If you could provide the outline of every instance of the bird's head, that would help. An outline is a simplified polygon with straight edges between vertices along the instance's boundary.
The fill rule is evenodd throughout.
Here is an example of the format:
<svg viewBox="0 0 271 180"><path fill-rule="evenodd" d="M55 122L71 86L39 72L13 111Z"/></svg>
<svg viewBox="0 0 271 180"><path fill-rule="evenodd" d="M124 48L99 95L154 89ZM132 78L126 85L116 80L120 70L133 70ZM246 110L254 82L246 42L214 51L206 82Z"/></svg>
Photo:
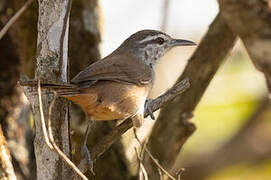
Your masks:
<svg viewBox="0 0 271 180"><path fill-rule="evenodd" d="M159 60L167 51L173 47L178 46L187 46L196 45L194 42L186 40L180 39L174 39L172 38L168 35L162 32L155 30L141 30L143 31L139 31L132 35L123 42L119 49L124 50L135 56L139 59L143 61L148 65L155 67Z"/></svg>

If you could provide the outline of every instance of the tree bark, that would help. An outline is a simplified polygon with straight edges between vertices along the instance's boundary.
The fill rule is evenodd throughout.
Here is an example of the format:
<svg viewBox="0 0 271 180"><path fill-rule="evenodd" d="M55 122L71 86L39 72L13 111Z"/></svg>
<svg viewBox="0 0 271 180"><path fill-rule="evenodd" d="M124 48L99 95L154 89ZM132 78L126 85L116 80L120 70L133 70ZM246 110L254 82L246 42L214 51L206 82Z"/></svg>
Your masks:
<svg viewBox="0 0 271 180"><path fill-rule="evenodd" d="M38 79L55 83L60 83L67 82L67 69L68 41L69 19L71 4L70 0L45 1L39 0L38 36L37 47L37 65L35 73L35 79ZM31 104L35 122L35 138L34 142L37 170L37 179L41 180L44 179L48 180L63 179L70 179L73 171L70 169L54 151L50 150L45 142L41 127L39 105L35 87L30 89L30 88L25 88L25 92ZM52 126L53 133L56 143L63 152L70 158L70 146L68 112L68 106L67 101L59 97L56 101L51 114ZM43 106L45 113L45 119L48 119L48 110L50 103L53 99L53 95L43 92L42 98L44 103Z"/></svg>
<svg viewBox="0 0 271 180"><path fill-rule="evenodd" d="M192 116L194 110L199 101L222 62L235 43L236 37L231 31L220 14L219 14L211 25L207 33L190 59L184 71L177 81L178 82L185 78L189 78L191 86L190 89L179 96L172 102L163 108L160 113L159 117L153 128L150 138L147 145L154 157L158 159L162 166L168 170L171 170L180 151L187 138L195 131L195 125L188 121ZM153 162L146 153L144 163L150 179L159 179L159 174L157 170L157 166L153 164Z"/></svg>

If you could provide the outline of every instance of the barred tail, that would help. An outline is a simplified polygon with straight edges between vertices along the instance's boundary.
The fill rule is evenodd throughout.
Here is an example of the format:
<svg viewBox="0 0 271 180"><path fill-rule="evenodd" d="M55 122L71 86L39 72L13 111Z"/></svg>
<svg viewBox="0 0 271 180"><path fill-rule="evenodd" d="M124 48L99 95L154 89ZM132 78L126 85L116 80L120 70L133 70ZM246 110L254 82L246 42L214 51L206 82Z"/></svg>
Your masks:
<svg viewBox="0 0 271 180"><path fill-rule="evenodd" d="M80 93L80 89L77 85L73 84L63 83L64 84L59 83L55 84L53 83L49 83L41 82L41 88L44 89L48 89L54 91L56 91L59 96L70 96L75 95ZM37 81L31 81L24 83L25 82L20 82L20 85L23 86L30 86L34 87L35 85L37 88Z"/></svg>
<svg viewBox="0 0 271 180"><path fill-rule="evenodd" d="M43 84L42 83L41 88L48 89L55 91L56 91L59 96L71 96L76 95L80 93L79 87L77 87L77 86L73 84L57 85L47 85Z"/></svg>

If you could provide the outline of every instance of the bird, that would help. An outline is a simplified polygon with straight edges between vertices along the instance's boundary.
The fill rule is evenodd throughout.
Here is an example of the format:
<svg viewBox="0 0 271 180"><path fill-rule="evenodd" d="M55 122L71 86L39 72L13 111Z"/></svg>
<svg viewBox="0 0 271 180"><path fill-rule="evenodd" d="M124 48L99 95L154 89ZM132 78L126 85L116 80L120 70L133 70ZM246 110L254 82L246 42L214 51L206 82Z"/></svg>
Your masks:
<svg viewBox="0 0 271 180"><path fill-rule="evenodd" d="M58 91L59 96L67 98L80 106L91 120L114 120L132 118L134 127L141 127L144 117L145 103L152 88L154 83L156 66L161 58L167 51L176 46L185 46L196 45L194 42L182 39L174 39L165 33L157 30L142 30L133 34L122 43L119 47L106 57L90 65L85 69L77 74L71 81L72 86L69 87L65 86L62 90Z"/></svg>
<svg viewBox="0 0 271 180"><path fill-rule="evenodd" d="M144 118L144 111L147 109L153 118L154 117L148 106L148 97L154 83L156 67L164 54L169 50L177 46L191 46L196 44L190 40L176 39L165 33L157 30L142 30L133 34L129 37L115 50L112 53L90 65L80 72L73 78L68 86L58 87L57 92L59 96L64 97L79 105L90 120L121 120L131 118L134 126L137 128L141 126ZM86 147L86 140L89 130L88 126L85 134L84 147Z"/></svg>

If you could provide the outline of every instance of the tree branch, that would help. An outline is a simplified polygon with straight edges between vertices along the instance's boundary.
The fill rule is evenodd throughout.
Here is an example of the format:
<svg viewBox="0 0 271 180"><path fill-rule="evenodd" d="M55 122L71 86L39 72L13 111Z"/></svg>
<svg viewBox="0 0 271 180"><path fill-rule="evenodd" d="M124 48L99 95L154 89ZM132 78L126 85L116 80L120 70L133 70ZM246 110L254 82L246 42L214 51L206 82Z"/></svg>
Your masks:
<svg viewBox="0 0 271 180"><path fill-rule="evenodd" d="M109 149L111 145L115 143L120 137L123 134L133 126L132 120L129 118L116 127L99 141L92 149L91 153L94 160L97 160L103 153ZM154 112L160 108L174 99L182 93L189 88L190 84L187 78L186 78L182 81L181 81L175 85L170 89L162 95L158 97L150 102L149 106L152 112ZM146 110L144 115L145 119L149 114Z"/></svg>
<svg viewBox="0 0 271 180"><path fill-rule="evenodd" d="M71 5L71 0L53 0L45 1L39 0L38 38L37 47L37 63L35 75L35 79L40 79L43 81L48 81L58 83L63 83L67 82L67 64L69 17ZM37 179L41 179L45 178L49 180L62 179L70 179L73 175L73 171L71 171L69 166L62 161L58 154L53 151L46 145L42 131L42 128L40 116L38 99L36 95L36 88L24 87L25 93L31 104L32 109L35 122L35 138L34 142L37 170ZM59 98L58 97L53 108L51 117L52 121L52 129L55 141L60 149L70 158L71 153L70 150L69 122L68 105L67 100ZM48 120L48 111L50 104L54 97L50 94L45 93L42 94L45 119Z"/></svg>
<svg viewBox="0 0 271 180"><path fill-rule="evenodd" d="M48 125L48 132L46 125L43 110L43 104L41 94L40 80L38 83L38 97L40 113L40 116L42 128L43 133L46 144L48 145L50 149L55 151L63 160L64 161L80 176L83 180L87 180L87 178L77 167L59 148L56 144L52 133L51 121L52 109L57 97L57 95L55 92L54 97L49 107L48 114L48 121L47 119Z"/></svg>
<svg viewBox="0 0 271 180"><path fill-rule="evenodd" d="M166 30L168 23L169 10L170 0L164 0L161 14L162 14L161 29L162 31L166 31Z"/></svg>

